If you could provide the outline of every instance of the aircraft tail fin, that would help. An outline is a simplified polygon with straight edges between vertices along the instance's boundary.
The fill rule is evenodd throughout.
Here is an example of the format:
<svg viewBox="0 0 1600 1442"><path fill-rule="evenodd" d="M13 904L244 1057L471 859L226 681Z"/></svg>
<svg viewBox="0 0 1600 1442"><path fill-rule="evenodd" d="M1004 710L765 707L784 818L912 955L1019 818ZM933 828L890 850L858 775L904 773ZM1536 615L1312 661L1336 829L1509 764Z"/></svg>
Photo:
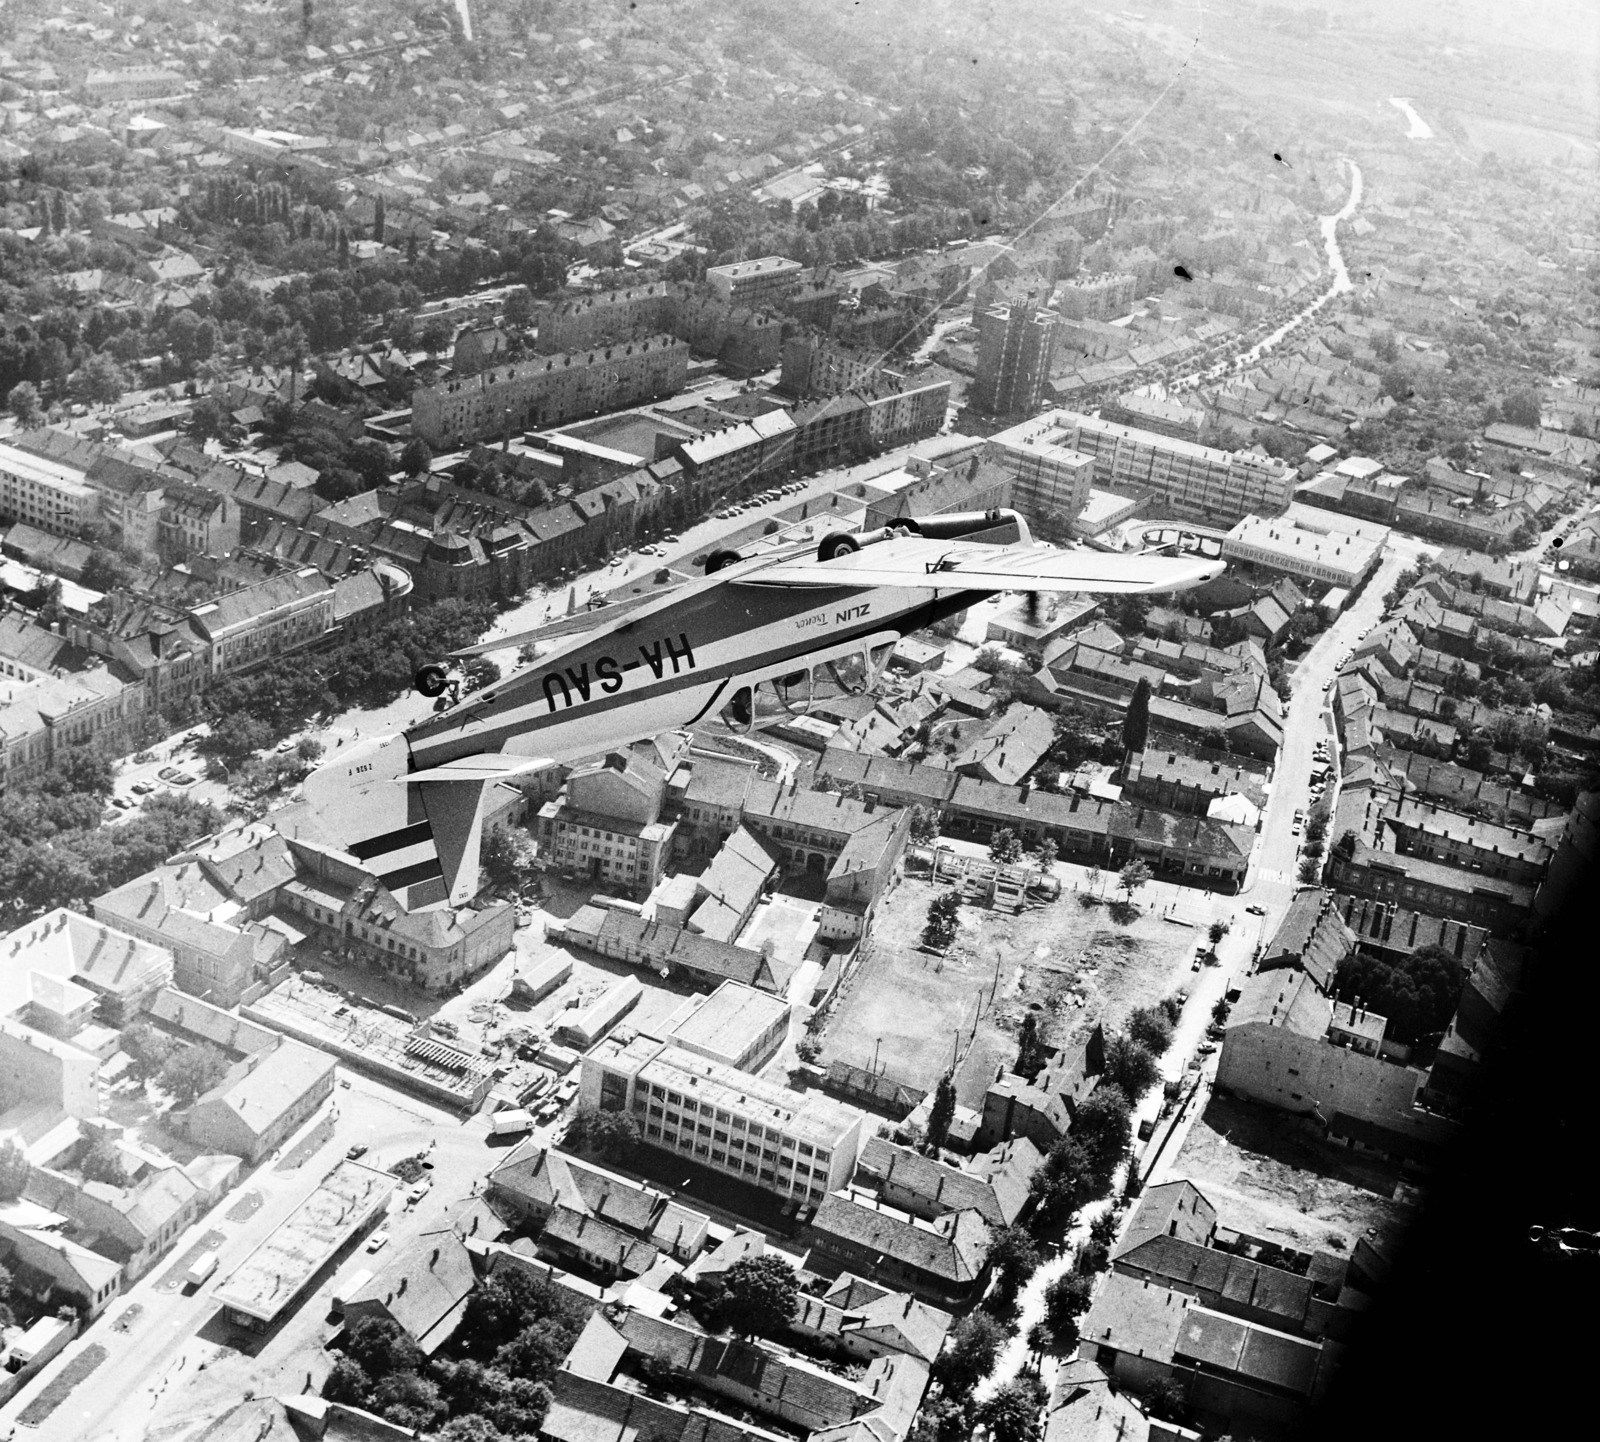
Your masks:
<svg viewBox="0 0 1600 1442"><path fill-rule="evenodd" d="M305 797L321 814L321 829L412 911L441 902L458 905L470 902L479 890L482 830L491 783L528 774L552 764L544 759L486 754L467 756L419 771L409 771L410 753L403 737L391 736L358 745L308 778Z"/></svg>

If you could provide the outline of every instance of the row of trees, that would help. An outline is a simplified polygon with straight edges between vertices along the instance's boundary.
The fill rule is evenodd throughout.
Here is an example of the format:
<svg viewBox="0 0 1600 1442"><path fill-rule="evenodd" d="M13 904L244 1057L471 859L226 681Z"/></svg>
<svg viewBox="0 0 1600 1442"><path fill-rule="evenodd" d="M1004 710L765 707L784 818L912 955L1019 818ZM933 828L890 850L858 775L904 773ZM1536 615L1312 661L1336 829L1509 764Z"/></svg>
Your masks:
<svg viewBox="0 0 1600 1442"><path fill-rule="evenodd" d="M31 781L14 782L0 800L0 923L8 929L57 906L79 906L154 867L198 838L216 830L222 818L214 807L180 795L161 792L149 797L139 812L112 829L102 826L99 819L112 789L110 767L100 758L81 752L68 754L55 770Z"/></svg>
<svg viewBox="0 0 1600 1442"><path fill-rule="evenodd" d="M201 741L196 749L231 766L298 727L317 711L338 712L352 705L381 705L407 690L418 667L471 643L486 629L494 614L493 603L481 600L446 599L419 608L372 631L311 655L286 656L249 675L225 678L206 695L207 714L228 724L214 726L212 734Z"/></svg>

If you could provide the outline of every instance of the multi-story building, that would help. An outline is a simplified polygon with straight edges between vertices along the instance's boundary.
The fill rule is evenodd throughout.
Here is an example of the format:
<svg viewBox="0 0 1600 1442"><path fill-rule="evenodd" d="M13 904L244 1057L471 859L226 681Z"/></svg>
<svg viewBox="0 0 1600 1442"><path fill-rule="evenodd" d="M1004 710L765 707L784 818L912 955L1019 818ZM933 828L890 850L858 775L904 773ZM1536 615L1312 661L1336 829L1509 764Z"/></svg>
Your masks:
<svg viewBox="0 0 1600 1442"><path fill-rule="evenodd" d="M1136 430L1063 409L1050 415L1054 444L1095 457L1095 484L1102 487L1147 487L1174 515L1210 524L1231 523L1249 514L1277 515L1287 508L1298 473L1291 467L1258 451L1227 452L1147 431Z"/></svg>
<svg viewBox="0 0 1600 1442"><path fill-rule="evenodd" d="M541 306L536 316L537 334L533 347L541 354L572 352L617 344L644 335L671 332L681 299L682 287L669 282L657 282L646 285L568 298Z"/></svg>
<svg viewBox="0 0 1600 1442"><path fill-rule="evenodd" d="M1352 534L1330 526L1322 527L1306 521L1248 515L1237 522L1222 543L1223 559L1241 561L1337 587L1353 589L1377 566L1387 535Z"/></svg>
<svg viewBox="0 0 1600 1442"><path fill-rule="evenodd" d="M42 455L30 454L8 444L0 444L0 514L57 535L73 536L97 517L96 494L75 467Z"/></svg>
<svg viewBox="0 0 1600 1442"><path fill-rule="evenodd" d="M1035 418L995 434L984 444L984 458L1010 471L1016 477L1011 504L1025 515L1067 524L1084 512L1095 476L1096 464L1091 456L1060 443L1053 422L1047 418Z"/></svg>
<svg viewBox="0 0 1600 1442"><path fill-rule="evenodd" d="M632 1115L645 1145L679 1153L701 1165L787 1197L818 1204L829 1192L844 1186L854 1172L863 1137L864 1113L812 1090L802 1093L641 1033L625 1043L610 1038L583 1058L580 1096L584 1105Z"/></svg>
<svg viewBox="0 0 1600 1442"><path fill-rule="evenodd" d="M142 65L105 70L90 70L84 79L83 90L90 100L101 104L153 99L181 94L188 85L183 75L160 65Z"/></svg>
<svg viewBox="0 0 1600 1442"><path fill-rule="evenodd" d="M833 394L875 384L881 379L899 380L897 373L885 370L880 352L842 345L821 332L800 331L784 340L780 390L799 399Z"/></svg>
<svg viewBox="0 0 1600 1442"><path fill-rule="evenodd" d="M1054 312L1029 306L994 305L978 315L978 341L975 377L971 393L972 404L980 411L994 415L1030 414L1039 407L1054 355L1058 317Z"/></svg>
<svg viewBox="0 0 1600 1442"><path fill-rule="evenodd" d="M518 361L492 367L480 373L418 388L412 396L413 428L430 446L452 447L484 438L501 438L522 430L545 428L591 415L673 395L686 379L690 345L664 334L598 349Z"/></svg>
<svg viewBox="0 0 1600 1442"><path fill-rule="evenodd" d="M182 859L163 865L95 899L91 904L96 921L172 953L174 982L185 991L226 1008L256 999L288 976L287 938L252 917L248 902L239 898L198 860Z"/></svg>
<svg viewBox="0 0 1600 1442"><path fill-rule="evenodd" d="M549 859L563 871L580 872L597 883L623 886L641 899L649 894L661 879L672 845L675 825L661 818L668 769L659 764L674 757L653 756L637 748L627 753L611 753L599 762L576 769L569 776L562 795L539 809L536 834Z"/></svg>
<svg viewBox="0 0 1600 1442"><path fill-rule="evenodd" d="M1138 279L1134 274L1106 272L1096 275L1066 279L1057 288L1053 302L1060 314L1073 319L1105 319L1126 313L1132 306L1138 288Z"/></svg>
<svg viewBox="0 0 1600 1442"><path fill-rule="evenodd" d="M710 289L730 305L751 306L777 302L797 285L802 267L799 262L774 255L726 265L711 267L706 271L705 280Z"/></svg>
<svg viewBox="0 0 1600 1442"><path fill-rule="evenodd" d="M208 670L213 678L236 673L262 665L284 654L315 645L335 628L334 587L312 566L225 595L189 611L191 623L208 646Z"/></svg>
<svg viewBox="0 0 1600 1442"><path fill-rule="evenodd" d="M95 666L84 671L32 681L0 690L0 793L8 784L37 777L52 769L67 752L80 747L111 755L125 755L147 713L147 694L142 686L125 681L106 666Z"/></svg>

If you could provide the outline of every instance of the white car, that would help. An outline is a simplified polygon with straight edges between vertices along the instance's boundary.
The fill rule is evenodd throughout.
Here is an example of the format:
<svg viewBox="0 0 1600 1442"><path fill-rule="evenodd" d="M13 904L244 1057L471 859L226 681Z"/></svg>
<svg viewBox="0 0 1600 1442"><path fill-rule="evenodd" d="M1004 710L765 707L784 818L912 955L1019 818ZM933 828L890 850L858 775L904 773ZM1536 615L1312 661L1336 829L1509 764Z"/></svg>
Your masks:
<svg viewBox="0 0 1600 1442"><path fill-rule="evenodd" d="M366 1250L370 1253L374 1253L382 1249L390 1241L390 1233L386 1230L380 1229L372 1234L366 1245Z"/></svg>

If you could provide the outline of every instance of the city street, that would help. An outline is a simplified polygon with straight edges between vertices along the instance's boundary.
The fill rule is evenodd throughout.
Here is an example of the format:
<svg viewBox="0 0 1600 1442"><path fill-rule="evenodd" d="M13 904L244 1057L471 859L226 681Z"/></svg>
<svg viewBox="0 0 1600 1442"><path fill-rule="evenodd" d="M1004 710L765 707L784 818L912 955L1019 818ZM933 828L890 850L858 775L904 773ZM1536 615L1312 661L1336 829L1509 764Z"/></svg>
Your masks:
<svg viewBox="0 0 1600 1442"><path fill-rule="evenodd" d="M380 1264L409 1238L443 1224L505 1152L485 1145L486 1123L476 1117L463 1125L452 1114L343 1070L332 1097L284 1148L263 1163L177 1241L167 1255L0 1412L1 1429L84 1347L98 1342L110 1355L29 1437L44 1442L132 1442L150 1432L220 1414L248 1389L300 1392L310 1357L319 1357L333 1279L364 1251L342 1259L323 1276L319 1290L251 1358L221 1340L232 1330L209 1325L218 1314L212 1291L317 1185L355 1142L371 1148L361 1162L381 1170L434 1144L435 1175L442 1180L416 1208L399 1210L387 1225L394 1240L373 1259ZM171 1284L208 1233L220 1234L218 1272L192 1296ZM135 1318L125 1331L117 1330L118 1318L135 1308Z"/></svg>

